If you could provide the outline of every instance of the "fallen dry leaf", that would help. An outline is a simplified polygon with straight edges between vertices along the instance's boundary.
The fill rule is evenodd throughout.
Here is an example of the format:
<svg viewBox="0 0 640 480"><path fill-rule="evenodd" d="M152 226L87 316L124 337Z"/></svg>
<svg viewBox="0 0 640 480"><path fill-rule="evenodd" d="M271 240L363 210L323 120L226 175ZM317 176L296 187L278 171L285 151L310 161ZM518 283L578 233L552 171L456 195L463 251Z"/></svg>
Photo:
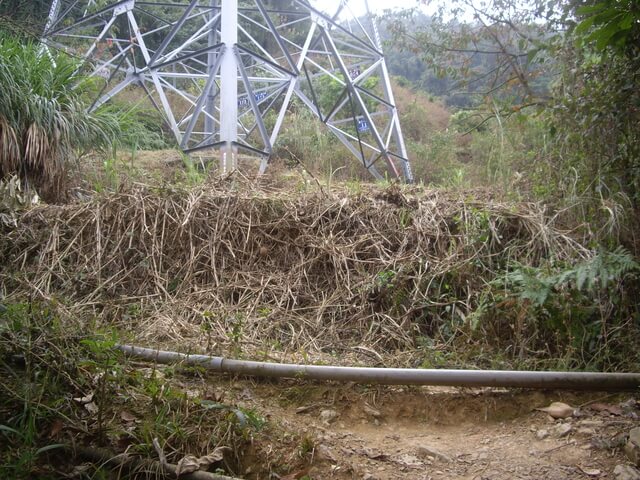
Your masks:
<svg viewBox="0 0 640 480"><path fill-rule="evenodd" d="M300 479L308 474L310 470L309 468L305 468L307 469L300 470L292 473L285 476L280 477L280 480L300 480Z"/></svg>
<svg viewBox="0 0 640 480"><path fill-rule="evenodd" d="M380 418L383 414L378 410L365 403L363 408L364 412L371 416L375 418Z"/></svg>
<svg viewBox="0 0 640 480"><path fill-rule="evenodd" d="M51 426L49 434L49 438L54 438L58 436L62 429L64 425L62 421L60 419L56 419Z"/></svg>
<svg viewBox="0 0 640 480"><path fill-rule="evenodd" d="M192 455L187 455L180 460L177 465L176 470L176 476L178 477L183 474L187 473L191 473L196 471L200 469L200 465L198 461L198 458Z"/></svg>
<svg viewBox="0 0 640 480"><path fill-rule="evenodd" d="M296 408L295 412L296 414L300 414L308 412L319 406L316 404L312 404L310 405L303 406Z"/></svg>
<svg viewBox="0 0 640 480"><path fill-rule="evenodd" d="M94 395L94 393L91 393L87 395L86 396L73 398L73 400L80 403L84 403L84 404L92 402Z"/></svg>
<svg viewBox="0 0 640 480"><path fill-rule="evenodd" d="M382 452L369 448L364 448L357 451L360 453L371 459L382 459L386 457L386 455Z"/></svg>
<svg viewBox="0 0 640 480"><path fill-rule="evenodd" d="M569 405L565 403L561 402L552 402L548 407L540 408L536 408L536 410L544 412L548 414L554 418L566 418L572 416L574 413L575 409Z"/></svg>
<svg viewBox="0 0 640 480"><path fill-rule="evenodd" d="M127 423L132 423L136 421L137 419L134 415L129 412L125 410L121 411L120 416L123 421Z"/></svg>
<svg viewBox="0 0 640 480"><path fill-rule="evenodd" d="M84 405L85 408L89 413L94 414L98 413L99 409L96 403L94 402L89 402Z"/></svg>
<svg viewBox="0 0 640 480"><path fill-rule="evenodd" d="M601 475L601 471L597 469L592 468L588 468L579 466L579 470L583 472L585 475L593 477L597 477Z"/></svg>
<svg viewBox="0 0 640 480"><path fill-rule="evenodd" d="M589 404L589 408L597 412L607 412L613 415L619 416L623 415L623 409L616 405L607 404L603 403L594 403L590 405Z"/></svg>
<svg viewBox="0 0 640 480"><path fill-rule="evenodd" d="M205 468L214 463L223 460L225 451L230 451L232 448L225 446L215 447L214 451L205 456L199 458L198 462L201 468Z"/></svg>
<svg viewBox="0 0 640 480"><path fill-rule="evenodd" d="M187 455L178 462L176 469L176 476L187 473L192 473L198 470L205 469L210 465L216 462L223 460L225 451L232 449L226 446L215 447L214 451L205 456L199 458L192 455Z"/></svg>

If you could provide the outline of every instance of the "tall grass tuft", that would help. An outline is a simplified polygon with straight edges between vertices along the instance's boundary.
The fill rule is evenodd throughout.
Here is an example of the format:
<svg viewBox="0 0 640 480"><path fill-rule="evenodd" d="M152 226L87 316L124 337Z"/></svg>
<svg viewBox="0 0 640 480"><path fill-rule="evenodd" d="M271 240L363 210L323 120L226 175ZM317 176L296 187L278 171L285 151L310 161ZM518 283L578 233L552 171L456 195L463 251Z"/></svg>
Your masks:
<svg viewBox="0 0 640 480"><path fill-rule="evenodd" d="M36 190L41 197L48 201L60 201L65 195L66 167L78 152L109 145L118 132L118 122L114 115L106 112L88 113L82 100L93 90L92 83L80 75L77 61L61 53L49 53L36 43L24 43L8 37L0 37L0 131L0 179L14 175L18 175L24 186Z"/></svg>

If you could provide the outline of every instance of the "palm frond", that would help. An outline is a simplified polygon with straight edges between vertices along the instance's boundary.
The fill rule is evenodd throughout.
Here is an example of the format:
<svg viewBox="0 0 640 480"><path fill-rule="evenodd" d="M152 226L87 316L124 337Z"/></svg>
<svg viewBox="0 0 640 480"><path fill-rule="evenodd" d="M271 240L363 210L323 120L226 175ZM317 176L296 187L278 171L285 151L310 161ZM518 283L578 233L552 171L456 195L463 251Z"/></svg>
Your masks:
<svg viewBox="0 0 640 480"><path fill-rule="evenodd" d="M91 82L82 77L78 63L72 58L60 53L50 54L42 50L41 46L33 43L22 43L15 39L7 37L0 37L0 138L0 179L17 174L25 185L35 188L43 198L57 200L60 196L68 160L74 157L74 152L108 147L119 130L117 117L111 112L103 111L88 113L82 101L94 88Z"/></svg>

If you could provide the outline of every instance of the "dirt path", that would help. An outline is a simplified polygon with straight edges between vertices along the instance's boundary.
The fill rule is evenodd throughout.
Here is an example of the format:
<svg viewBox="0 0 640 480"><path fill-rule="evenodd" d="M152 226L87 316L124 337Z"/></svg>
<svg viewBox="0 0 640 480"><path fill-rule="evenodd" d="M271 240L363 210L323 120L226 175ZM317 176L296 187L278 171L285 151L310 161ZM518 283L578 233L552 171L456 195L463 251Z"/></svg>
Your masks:
<svg viewBox="0 0 640 480"><path fill-rule="evenodd" d="M436 388L397 388L322 386L290 383L275 385L234 382L237 403L264 413L273 427L269 437L256 442L255 458L246 460L245 477L258 479L277 478L346 479L390 480L395 479L534 479L557 480L581 478L613 478L614 466L626 462L620 447L626 432L638 424L638 404L628 396L606 397L602 394L574 394L563 392L522 392L490 390L477 391ZM581 406L571 418L555 420L534 408L546 406L553 401L562 401L574 406ZM621 415L595 410L588 406L619 408L621 402L625 407Z"/></svg>

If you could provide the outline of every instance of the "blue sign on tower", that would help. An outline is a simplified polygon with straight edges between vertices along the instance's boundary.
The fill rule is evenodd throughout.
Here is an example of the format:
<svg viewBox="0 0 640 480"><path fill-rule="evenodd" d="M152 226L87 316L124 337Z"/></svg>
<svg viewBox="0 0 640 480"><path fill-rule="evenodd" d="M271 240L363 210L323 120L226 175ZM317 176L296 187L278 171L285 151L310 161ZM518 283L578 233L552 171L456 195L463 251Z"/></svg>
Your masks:
<svg viewBox="0 0 640 480"><path fill-rule="evenodd" d="M357 128L358 132L363 133L365 133L369 131L369 126L368 122L364 119L361 118L357 120Z"/></svg>

